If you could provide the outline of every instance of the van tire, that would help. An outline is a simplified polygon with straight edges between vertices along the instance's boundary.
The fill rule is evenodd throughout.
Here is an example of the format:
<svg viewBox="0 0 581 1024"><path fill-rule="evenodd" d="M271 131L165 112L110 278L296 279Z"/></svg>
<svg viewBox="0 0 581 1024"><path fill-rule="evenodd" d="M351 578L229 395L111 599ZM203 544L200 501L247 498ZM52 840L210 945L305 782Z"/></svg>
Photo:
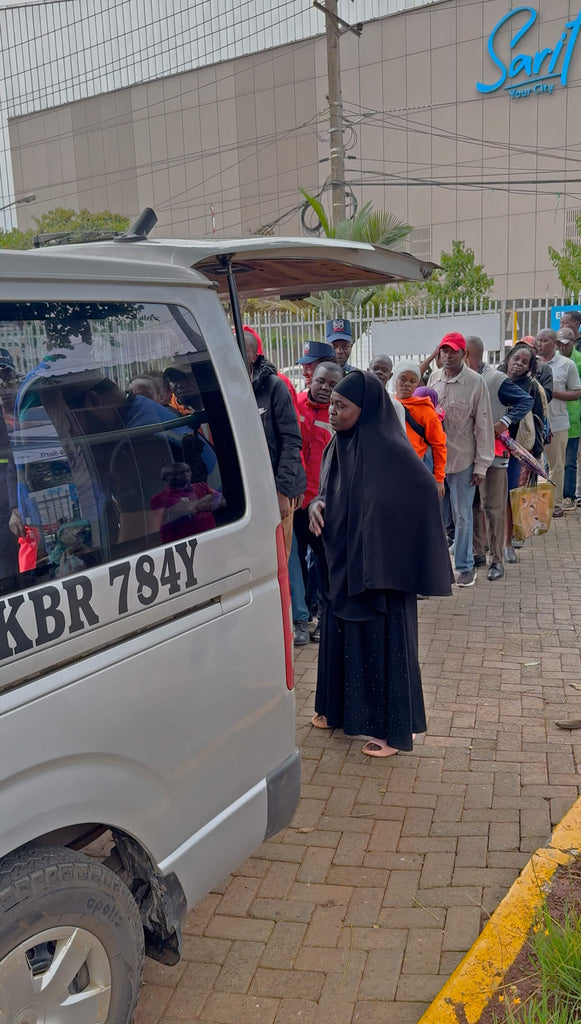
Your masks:
<svg viewBox="0 0 581 1024"><path fill-rule="evenodd" d="M74 979L75 993L87 988L93 964L100 978L110 972L110 991L104 997L106 1024L130 1024L140 990L144 957L143 929L137 905L125 883L96 859L68 849L27 846L0 861L0 990L4 974L9 977L11 966L25 955L29 970L45 970L58 940L79 936L94 947ZM31 964L29 948L22 944L35 938L33 959L42 955L44 961ZM12 1015L22 1007L12 1006Z"/></svg>

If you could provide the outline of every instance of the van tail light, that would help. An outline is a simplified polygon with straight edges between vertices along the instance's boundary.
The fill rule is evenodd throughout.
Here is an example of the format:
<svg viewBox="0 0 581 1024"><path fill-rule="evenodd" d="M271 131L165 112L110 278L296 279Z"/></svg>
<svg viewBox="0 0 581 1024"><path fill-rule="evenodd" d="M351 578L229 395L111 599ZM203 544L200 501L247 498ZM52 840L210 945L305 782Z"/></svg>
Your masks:
<svg viewBox="0 0 581 1024"><path fill-rule="evenodd" d="M293 625L288 564L283 527L281 522L276 527L277 574L280 592L282 612L285 655L286 683L288 690L294 690L293 645Z"/></svg>

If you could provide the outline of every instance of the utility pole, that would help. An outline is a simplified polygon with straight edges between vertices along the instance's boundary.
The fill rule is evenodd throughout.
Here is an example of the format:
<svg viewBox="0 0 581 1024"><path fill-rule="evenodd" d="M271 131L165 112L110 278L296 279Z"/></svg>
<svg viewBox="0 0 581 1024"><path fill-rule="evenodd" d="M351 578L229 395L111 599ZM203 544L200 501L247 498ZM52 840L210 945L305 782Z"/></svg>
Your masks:
<svg viewBox="0 0 581 1024"><path fill-rule="evenodd" d="M330 153L332 196L332 222L334 226L345 219L345 154L343 136L343 113L341 89L340 48L340 25L338 17L338 0L326 0L325 8L329 112L330 128Z"/></svg>
<svg viewBox="0 0 581 1024"><path fill-rule="evenodd" d="M340 49L339 43L342 32L349 31L360 37L363 29L362 23L351 25L338 15L338 0L327 0L324 4L319 0L313 0L313 5L325 15L327 58L329 116L330 122L330 152L332 199L332 220L333 226L346 219L345 187L345 150L343 138L343 113L341 87Z"/></svg>

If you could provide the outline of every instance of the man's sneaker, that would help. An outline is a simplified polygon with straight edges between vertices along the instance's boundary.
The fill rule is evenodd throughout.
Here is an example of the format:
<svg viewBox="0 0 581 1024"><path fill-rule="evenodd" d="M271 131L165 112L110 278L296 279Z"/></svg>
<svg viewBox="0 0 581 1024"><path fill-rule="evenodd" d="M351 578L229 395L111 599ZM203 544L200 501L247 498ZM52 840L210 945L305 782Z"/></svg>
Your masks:
<svg viewBox="0 0 581 1024"><path fill-rule="evenodd" d="M311 640L314 642L319 643L320 639L320 620L316 626L314 630L311 634Z"/></svg>
<svg viewBox="0 0 581 1024"><path fill-rule="evenodd" d="M477 567L482 567L486 565L487 563L486 556L474 556L474 566Z"/></svg>
<svg viewBox="0 0 581 1024"><path fill-rule="evenodd" d="M307 620L296 621L294 625L294 646L301 646L310 643L310 634L308 628Z"/></svg>
<svg viewBox="0 0 581 1024"><path fill-rule="evenodd" d="M471 571L461 572L457 573L455 582L458 587L469 587L475 584L476 578L476 570L472 569Z"/></svg>
<svg viewBox="0 0 581 1024"><path fill-rule="evenodd" d="M576 497L575 503L577 508L581 508L581 497Z"/></svg>
<svg viewBox="0 0 581 1024"><path fill-rule="evenodd" d="M563 500L563 509L565 512L574 510L576 506L575 499L571 498L572 497L568 497Z"/></svg>
<svg viewBox="0 0 581 1024"><path fill-rule="evenodd" d="M563 507L559 506L556 506L553 511L552 516L554 518L562 518L564 515Z"/></svg>

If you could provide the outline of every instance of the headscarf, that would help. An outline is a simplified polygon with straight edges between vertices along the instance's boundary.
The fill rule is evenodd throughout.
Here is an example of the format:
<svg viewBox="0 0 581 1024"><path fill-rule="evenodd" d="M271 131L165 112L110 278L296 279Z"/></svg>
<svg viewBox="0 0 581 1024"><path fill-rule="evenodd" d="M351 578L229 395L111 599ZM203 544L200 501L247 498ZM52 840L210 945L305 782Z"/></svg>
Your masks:
<svg viewBox="0 0 581 1024"><path fill-rule="evenodd" d="M414 398L426 397L429 398L433 405L440 420L443 421L445 417L445 411L439 403L439 398L435 389L428 386L419 386L414 392Z"/></svg>
<svg viewBox="0 0 581 1024"><path fill-rule="evenodd" d="M429 397L435 409L437 408L439 399L436 390L430 387L426 386L419 386L413 394L417 397Z"/></svg>
<svg viewBox="0 0 581 1024"><path fill-rule="evenodd" d="M365 391L365 382L361 373L357 371L351 371L332 389L336 392L340 394L345 398L361 408L363 403Z"/></svg>
<svg viewBox="0 0 581 1024"><path fill-rule="evenodd" d="M399 375L404 372L413 372L421 381L421 372L419 364L411 360L400 360L396 365L393 374L393 381L394 385Z"/></svg>
<svg viewBox="0 0 581 1024"><path fill-rule="evenodd" d="M449 594L452 580L450 561L444 535L435 481L407 440L388 395L380 381L370 373L354 370L348 377L360 376L363 392L360 417L352 430L336 433L324 452L321 471L321 496L325 500L323 540L328 566L330 599L346 586L348 596L357 596L367 590L395 590L428 596Z"/></svg>

